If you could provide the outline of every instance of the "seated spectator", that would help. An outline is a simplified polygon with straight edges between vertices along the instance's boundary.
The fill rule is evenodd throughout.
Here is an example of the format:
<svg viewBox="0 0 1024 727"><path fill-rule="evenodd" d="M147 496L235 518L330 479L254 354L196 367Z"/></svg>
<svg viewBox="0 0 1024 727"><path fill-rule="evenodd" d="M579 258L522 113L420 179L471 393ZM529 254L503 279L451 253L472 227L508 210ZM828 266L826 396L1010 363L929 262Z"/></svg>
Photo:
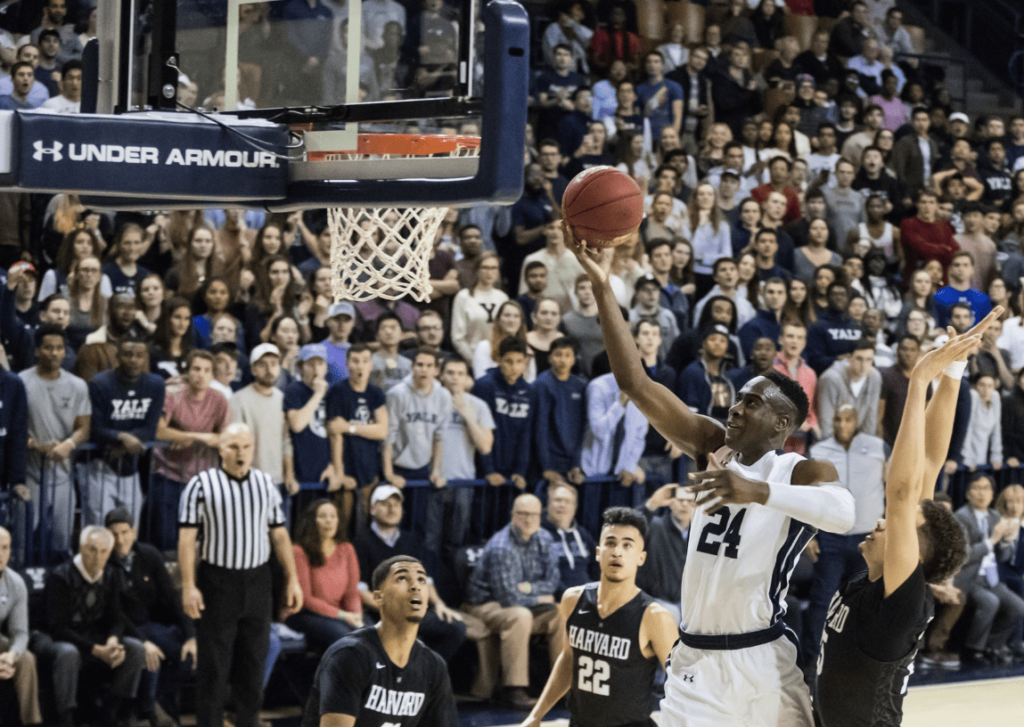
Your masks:
<svg viewBox="0 0 1024 727"><path fill-rule="evenodd" d="M1024 598L1024 538L1019 528L1002 545L998 566L1000 578L1013 593ZM1017 484L1004 486L996 501L996 508L1003 520L1020 523L1024 516L1024 487ZM1011 650L1020 643L1011 645Z"/></svg>
<svg viewBox="0 0 1024 727"><path fill-rule="evenodd" d="M674 483L661 486L647 501L641 510L649 522L645 541L649 556L638 572L637 585L654 598L672 614L677 623L681 617L680 590L679 586L685 564L690 533L690 524L695 510L694 495Z"/></svg>
<svg viewBox="0 0 1024 727"><path fill-rule="evenodd" d="M385 480L401 489L408 480L429 480L437 488L445 486L442 471L442 428L451 413L451 395L437 380L439 357L434 351L420 351L414 360L410 379L402 381L386 393L386 404L388 412L388 435L382 446L382 473Z"/></svg>
<svg viewBox="0 0 1024 727"><path fill-rule="evenodd" d="M154 546L137 541L137 531L127 509L120 507L105 514L104 525L115 536L114 555L110 563L120 580L121 610L145 648L146 667L139 685L138 715L153 724L160 723L168 724L179 717L179 694L187 671L194 669L197 653L193 621L185 617L178 592L166 567L163 556Z"/></svg>
<svg viewBox="0 0 1024 727"><path fill-rule="evenodd" d="M185 362L192 349L195 338L191 305L183 298L173 297L164 301L163 308L149 352L149 369L153 375L157 375L163 380L179 384L185 372Z"/></svg>
<svg viewBox="0 0 1024 727"><path fill-rule="evenodd" d="M136 521L141 511L143 497L140 484L139 457L154 439L164 403L165 387L160 377L146 372L147 345L137 337L127 336L118 342L116 369L98 374L88 385L91 403L91 417L90 438L99 448L100 455L89 462L87 486L83 494L82 519L85 524L100 523L105 513L116 507L127 507Z"/></svg>
<svg viewBox="0 0 1024 727"><path fill-rule="evenodd" d="M329 482L332 474L330 443L328 439L326 397L328 391L326 349L322 344L306 344L298 355L300 378L284 388L283 405L292 445L295 476L299 483L314 483Z"/></svg>
<svg viewBox="0 0 1024 727"><path fill-rule="evenodd" d="M818 319L808 331L807 342L807 362L820 377L836 360L852 353L857 341L863 337L863 330L846 312L849 301L849 290L846 284L837 281L827 285L827 307L819 313Z"/></svg>
<svg viewBox="0 0 1024 727"><path fill-rule="evenodd" d="M1002 520L997 510L990 508L993 498L992 480L986 475L976 475L970 483L967 492L968 503L955 512L967 534L968 559L954 579L956 586L961 589L975 610L966 636L962 664L973 666L1010 663L1014 655L1007 643L1024 615L1024 599L1013 592L1000 579L997 561L998 557L1008 552L1007 543L1019 533L1020 524L1012 520Z"/></svg>
<svg viewBox="0 0 1024 727"><path fill-rule="evenodd" d="M810 402L814 402L817 383L817 377L813 369L807 365L802 356L807 342L807 330L801 321L786 319L782 325L782 331L779 339L780 349L775 358L773 367L778 372L794 380L800 385ZM815 436L820 438L817 415L813 406L808 410L808 415L801 427L790 436L785 445L785 449L803 454L806 449L807 432L814 432Z"/></svg>
<svg viewBox="0 0 1024 727"><path fill-rule="evenodd" d="M61 364L65 359L66 342L61 327L48 322L35 330L37 366L22 371L19 375L24 385L27 405L22 409L28 421L27 460L24 483L28 489L28 500L33 503L33 528L38 527L42 512L46 512L50 520L49 538L52 550L62 556L71 553L75 508L75 494L72 481L72 456L77 447L88 440L92 410L88 387L84 381L62 369Z"/></svg>
<svg viewBox="0 0 1024 727"><path fill-rule="evenodd" d="M576 521L578 501L578 493L575 487L564 481L549 481L547 492L547 505L542 526L552 537L553 542L552 546L559 565L560 578L558 588L555 593L556 600L561 600L562 593L569 588L591 582L599 577L599 571L594 555L596 542L591 534Z"/></svg>
<svg viewBox="0 0 1024 727"><path fill-rule="evenodd" d="M731 383L734 390L738 392L747 382L756 377L765 375L772 370L777 350L775 339L764 337L759 337L754 341L746 366L734 368L727 372L726 376Z"/></svg>
<svg viewBox="0 0 1024 727"><path fill-rule="evenodd" d="M45 607L45 632L36 632L30 647L39 659L39 669L50 672L53 682L53 707L61 727L73 727L80 677L88 680L95 690L95 682L109 682L103 697L101 724L120 724L126 717L142 671L146 668L146 650L141 641L125 635L134 631L122 608L121 581L109 559L115 544L115 537L104 527L89 525L83 528L80 539L80 552L72 561L63 563L48 572L44 591Z"/></svg>
<svg viewBox="0 0 1024 727"><path fill-rule="evenodd" d="M635 73L639 68L640 43L637 34L626 29L626 11L621 5L612 5L607 21L599 24L590 41L593 71L602 76L615 61L622 61L626 66L627 70Z"/></svg>
<svg viewBox="0 0 1024 727"><path fill-rule="evenodd" d="M286 625L305 635L310 644L319 652L325 651L332 644L352 631L363 626L363 608L358 586L360 581L359 565L354 547L344 539L345 528L336 505L332 501L320 498L311 503L302 514L298 523L296 542L293 546L296 570L303 595L303 609L287 618Z"/></svg>
<svg viewBox="0 0 1024 727"><path fill-rule="evenodd" d="M0 692L4 703L0 708L0 719L13 724L19 719L22 725L34 725L42 723L38 694L38 680L35 655L28 649L29 637L28 591L22 577L9 567L12 539L10 532L0 526L0 595L0 649ZM10 690L3 689L4 681L10 684Z"/></svg>
<svg viewBox="0 0 1024 727"><path fill-rule="evenodd" d="M636 297L636 306L629 312L629 322L635 324L641 317L651 317L657 321L661 330L662 337L661 356L667 355L671 343L679 336L679 326L675 315L669 310L660 305L661 293L661 287L657 279L652 274L647 274L638 280L635 287Z"/></svg>
<svg viewBox="0 0 1024 727"><path fill-rule="evenodd" d="M509 298L498 286L500 273L498 257L494 253L486 252L481 255L476 272L477 281L474 286L461 290L456 296L453 304L451 326L451 340L456 351L464 360L471 361L474 357L474 349L480 341L490 338L492 325L495 320L498 307Z"/></svg>
<svg viewBox="0 0 1024 727"><path fill-rule="evenodd" d="M817 85L821 87L831 79L839 79L844 71L844 64L830 47L830 35L827 30L821 29L814 33L810 47L798 55L795 61L795 65L800 73L805 73L814 77Z"/></svg>
<svg viewBox="0 0 1024 727"><path fill-rule="evenodd" d="M972 471L987 464L997 471L1002 468L1003 456L1001 399L996 392L995 379L988 375L981 375L974 378L971 393L971 410L967 433L962 452L962 463Z"/></svg>
<svg viewBox="0 0 1024 727"><path fill-rule="evenodd" d="M426 347L446 355L454 353L445 338L444 320L439 312L427 309L423 312L416 325L416 339L404 339L400 345L400 352L403 357L413 359L420 348Z"/></svg>
<svg viewBox="0 0 1024 727"><path fill-rule="evenodd" d="M413 556L427 564L433 561L413 532L400 529L403 513L404 497L400 489L384 484L376 487L370 497L371 526L365 534L355 542L360 578L358 586L365 616L376 622L378 611L368 584L362 579L366 573L372 574L379 564L396 555ZM477 619L448 607L437 592L434 582L430 580L427 591L430 608L420 625L419 638L449 663L467 636L479 642L487 641L488 631Z"/></svg>
<svg viewBox="0 0 1024 727"><path fill-rule="evenodd" d="M955 235L954 240L959 246L961 252L969 253L973 259L974 267L973 274L969 282L970 287L978 291L984 290L987 282L991 280L996 269L996 261L997 249L995 244L992 240L984 231L985 208L975 203L970 203L961 208L961 219L964 227L964 231Z"/></svg>
<svg viewBox="0 0 1024 727"><path fill-rule="evenodd" d="M577 277L574 288L575 297L578 302L576 309L567 311L562 317L562 327L568 337L575 341L578 347L577 362L585 377L590 378L594 357L604 350L603 337L597 318L597 306L590 280L585 273Z"/></svg>
<svg viewBox="0 0 1024 727"><path fill-rule="evenodd" d="M970 252L960 251L952 256L948 270L949 285L938 290L934 296L934 307L937 325L942 329L950 324L954 305L966 305L972 316L972 322L982 320L992 308L987 294L971 287L971 281L975 273L974 257Z"/></svg>
<svg viewBox="0 0 1024 727"><path fill-rule="evenodd" d="M531 459L531 433L534 399L531 385L523 379L527 361L527 343L514 337L505 337L498 346L498 367L490 370L473 385L471 393L484 401L490 408L495 421L495 445L491 453L481 458L481 467L489 484L497 486L509 480L520 490L526 487L526 475Z"/></svg>
<svg viewBox="0 0 1024 727"><path fill-rule="evenodd" d="M593 106L593 118L597 121L605 122L612 119L619 105L617 97L617 89L619 84L627 78L627 70L624 60L614 60L605 75L592 86Z"/></svg>
<svg viewBox="0 0 1024 727"><path fill-rule="evenodd" d="M562 311L572 310L574 304L573 291L576 280L583 271L575 255L566 248L561 221L556 220L548 223L544 228L545 248L527 256L524 260L523 274L518 287L520 296L526 292L525 269L534 261L543 263L547 272L547 284L543 292L545 296L557 301ZM524 309L528 319L533 311Z"/></svg>
<svg viewBox="0 0 1024 727"><path fill-rule="evenodd" d="M838 360L820 376L817 389L818 413L822 437L827 438L832 436L832 424L836 412L843 404L852 404L858 413L858 427L861 432L874 436L878 428L878 405L881 389L881 375L874 367L875 343L871 340L863 338L854 343L853 349L845 360Z"/></svg>
<svg viewBox="0 0 1024 727"><path fill-rule="evenodd" d="M403 335L400 317L390 311L383 314L377 319L376 342L378 347L372 356L373 366L370 377L370 384L386 392L399 383L412 372L412 363L409 358L399 355L399 345Z"/></svg>
<svg viewBox="0 0 1024 727"><path fill-rule="evenodd" d="M211 389L215 356L206 351L196 350L189 354L186 367L186 386L174 389L166 395L156 433L157 438L171 442L171 447L155 448L149 486L149 538L160 550L174 550L177 546L177 516L181 493L192 477L217 465L220 435L231 422L231 412L227 399L219 392Z"/></svg>
<svg viewBox="0 0 1024 727"><path fill-rule="evenodd" d="M490 409L485 402L468 391L473 382L465 362L455 357L448 357L442 361L440 380L451 395L452 405L451 415L442 428L443 476L446 482L477 479L476 457L489 455L493 447L495 423ZM426 545L431 551L451 555L453 550L464 544L470 523L470 512L474 491L471 487L447 487L433 494L429 503Z"/></svg>
<svg viewBox="0 0 1024 727"><path fill-rule="evenodd" d="M712 96L716 120L729 126L735 139L740 137L741 128L746 119L762 110L763 106L762 95L750 69L750 49L746 43L735 43L728 55L727 62L718 61L715 65L715 71L711 74Z"/></svg>
<svg viewBox="0 0 1024 727"><path fill-rule="evenodd" d="M728 329L720 323L706 327L702 332L702 347L699 357L679 373L675 391L686 405L694 411L724 422L735 397L735 391L726 375L731 366L730 362L725 358L728 350L729 336Z"/></svg>
<svg viewBox="0 0 1024 727"><path fill-rule="evenodd" d="M507 707L519 711L530 709L536 702L526 694L529 684L529 647L531 635L536 634L545 636L552 666L561 653L564 636L564 624L555 605L555 594L559 586L560 574L552 535L541 528L542 508L540 500L532 494L522 494L514 499L510 524L495 533L486 544L468 585L464 610L484 623L489 631L500 638L500 661L503 701Z"/></svg>
<svg viewBox="0 0 1024 727"><path fill-rule="evenodd" d="M33 82L27 99L33 108L39 108L49 97L49 91L43 83L35 79L34 70L39 61L39 49L35 44L25 43L16 50L15 62L27 62L33 68ZM0 96L12 94L14 87L13 80L10 74L13 69L7 68L7 74L0 81Z"/></svg>

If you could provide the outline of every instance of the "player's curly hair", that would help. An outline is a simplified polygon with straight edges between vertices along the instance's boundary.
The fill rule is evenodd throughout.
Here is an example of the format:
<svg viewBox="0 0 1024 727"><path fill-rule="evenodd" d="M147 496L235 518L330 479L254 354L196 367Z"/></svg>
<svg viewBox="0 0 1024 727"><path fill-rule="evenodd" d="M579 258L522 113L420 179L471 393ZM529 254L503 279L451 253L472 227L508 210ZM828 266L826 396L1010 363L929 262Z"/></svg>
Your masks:
<svg viewBox="0 0 1024 727"><path fill-rule="evenodd" d="M641 512L633 508L620 506L618 507L611 507L605 510L602 517L602 529L607 526L630 526L636 528L640 534L641 538L646 542L647 526L647 520Z"/></svg>
<svg viewBox="0 0 1024 727"><path fill-rule="evenodd" d="M967 544L963 530L952 512L931 500L922 500L921 507L925 521L918 529L925 580L932 585L942 583L959 570L967 558Z"/></svg>
<svg viewBox="0 0 1024 727"><path fill-rule="evenodd" d="M784 396L792 403L797 412L797 416L793 424L794 430L802 426L809 412L809 402L806 393L796 381L776 371L772 370L762 376L776 385Z"/></svg>

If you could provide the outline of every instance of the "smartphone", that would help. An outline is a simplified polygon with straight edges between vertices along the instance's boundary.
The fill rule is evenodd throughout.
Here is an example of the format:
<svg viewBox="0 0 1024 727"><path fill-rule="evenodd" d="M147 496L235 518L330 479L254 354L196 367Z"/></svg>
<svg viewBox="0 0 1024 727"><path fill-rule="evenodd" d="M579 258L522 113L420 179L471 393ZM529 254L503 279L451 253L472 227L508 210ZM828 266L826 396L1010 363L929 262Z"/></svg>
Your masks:
<svg viewBox="0 0 1024 727"><path fill-rule="evenodd" d="M688 487L682 486L677 486L675 489L675 498L682 500L695 500L695 494Z"/></svg>

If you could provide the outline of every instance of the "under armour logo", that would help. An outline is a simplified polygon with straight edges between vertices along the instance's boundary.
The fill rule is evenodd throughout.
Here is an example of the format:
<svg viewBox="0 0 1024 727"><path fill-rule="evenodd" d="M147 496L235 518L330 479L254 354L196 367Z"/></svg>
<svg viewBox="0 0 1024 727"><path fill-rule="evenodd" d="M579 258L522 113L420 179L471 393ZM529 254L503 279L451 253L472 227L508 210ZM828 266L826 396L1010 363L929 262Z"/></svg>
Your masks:
<svg viewBox="0 0 1024 727"><path fill-rule="evenodd" d="M682 674L681 677L684 682L693 683L694 683L695 675L692 675Z"/></svg>
<svg viewBox="0 0 1024 727"><path fill-rule="evenodd" d="M59 161L63 159L61 151L64 145L60 142L54 142L52 147L46 147L43 141L38 140L33 143L34 150L33 159L37 161L42 161L45 155L51 155L53 161Z"/></svg>

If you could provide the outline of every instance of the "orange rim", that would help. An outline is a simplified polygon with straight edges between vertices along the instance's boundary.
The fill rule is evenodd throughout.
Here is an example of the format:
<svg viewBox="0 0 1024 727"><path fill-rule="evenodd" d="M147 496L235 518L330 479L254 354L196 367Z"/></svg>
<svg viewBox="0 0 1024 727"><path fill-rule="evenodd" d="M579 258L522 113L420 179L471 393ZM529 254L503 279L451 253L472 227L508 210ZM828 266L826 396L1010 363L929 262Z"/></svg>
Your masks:
<svg viewBox="0 0 1024 727"><path fill-rule="evenodd" d="M358 134L357 149L346 150L306 151L306 161L325 161L330 156L346 154L409 156L431 156L441 154L450 154L461 150L478 149L480 145L480 138L473 136L459 136L400 134Z"/></svg>

